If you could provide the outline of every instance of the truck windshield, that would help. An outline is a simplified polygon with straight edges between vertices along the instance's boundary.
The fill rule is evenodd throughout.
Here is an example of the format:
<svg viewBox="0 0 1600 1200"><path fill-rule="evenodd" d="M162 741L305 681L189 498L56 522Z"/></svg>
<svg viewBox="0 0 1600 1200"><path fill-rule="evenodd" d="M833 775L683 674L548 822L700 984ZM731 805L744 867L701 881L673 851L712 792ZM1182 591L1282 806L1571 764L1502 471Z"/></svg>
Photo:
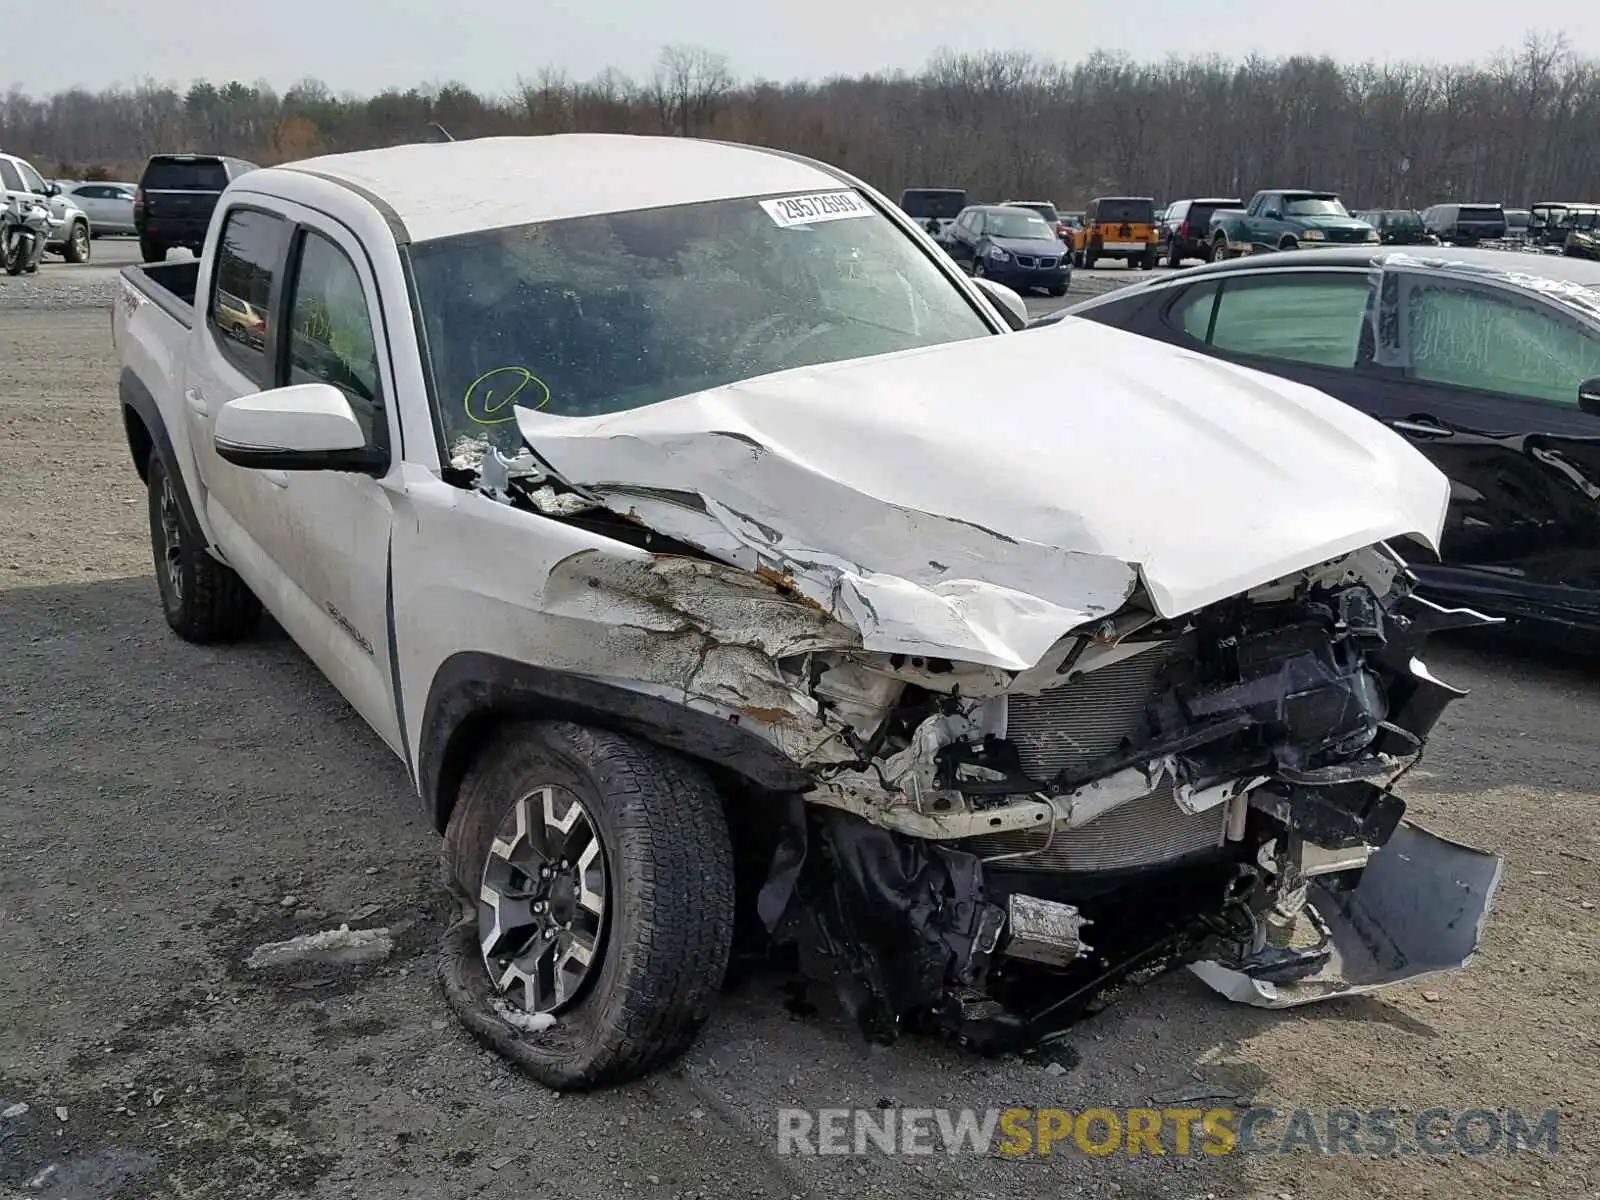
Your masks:
<svg viewBox="0 0 1600 1200"><path fill-rule="evenodd" d="M1349 216L1348 212L1340 200L1334 196L1289 196L1285 198L1284 213L1291 216Z"/></svg>
<svg viewBox="0 0 1600 1200"><path fill-rule="evenodd" d="M934 261L858 193L844 190L802 197L747 198L591 216L458 235L417 244L411 250L416 296L425 328L435 396L451 448L463 438L516 446L515 404L574 418L625 410L779 371L984 336L996 332Z"/></svg>

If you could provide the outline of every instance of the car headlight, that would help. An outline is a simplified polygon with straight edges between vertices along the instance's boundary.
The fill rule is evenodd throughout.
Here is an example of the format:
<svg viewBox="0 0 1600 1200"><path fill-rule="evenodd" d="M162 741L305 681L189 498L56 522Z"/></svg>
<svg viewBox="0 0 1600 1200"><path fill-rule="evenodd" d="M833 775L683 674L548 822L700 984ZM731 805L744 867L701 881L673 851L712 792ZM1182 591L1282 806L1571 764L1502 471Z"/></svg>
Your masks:
<svg viewBox="0 0 1600 1200"><path fill-rule="evenodd" d="M1324 231L1319 229L1305 229L1301 236L1302 240L1313 241L1319 241L1327 239Z"/></svg>
<svg viewBox="0 0 1600 1200"><path fill-rule="evenodd" d="M1380 236L1376 230L1368 230L1364 240L1370 243L1378 242L1381 240Z"/></svg>
<svg viewBox="0 0 1600 1200"><path fill-rule="evenodd" d="M987 255L993 260L999 262L1003 262L1008 260L1010 256L1006 251L997 246L991 245L987 251Z"/></svg>

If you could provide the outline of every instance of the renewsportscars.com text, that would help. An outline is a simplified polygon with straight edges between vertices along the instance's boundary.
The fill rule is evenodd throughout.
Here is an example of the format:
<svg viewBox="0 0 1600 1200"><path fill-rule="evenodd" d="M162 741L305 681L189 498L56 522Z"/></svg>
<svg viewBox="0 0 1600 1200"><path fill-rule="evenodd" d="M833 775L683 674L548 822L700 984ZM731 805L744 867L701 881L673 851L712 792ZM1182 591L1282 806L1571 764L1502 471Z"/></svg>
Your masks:
<svg viewBox="0 0 1600 1200"><path fill-rule="evenodd" d="M1047 1156L1053 1154L1210 1155L1311 1153L1325 1155L1432 1155L1537 1152L1552 1156L1558 1152L1558 1112L1472 1107L1457 1110L1440 1107L1407 1114L1391 1108L1278 1109L1269 1107L1062 1108L954 1109L887 1108L780 1109L777 1123L778 1153L793 1155L976 1155Z"/></svg>

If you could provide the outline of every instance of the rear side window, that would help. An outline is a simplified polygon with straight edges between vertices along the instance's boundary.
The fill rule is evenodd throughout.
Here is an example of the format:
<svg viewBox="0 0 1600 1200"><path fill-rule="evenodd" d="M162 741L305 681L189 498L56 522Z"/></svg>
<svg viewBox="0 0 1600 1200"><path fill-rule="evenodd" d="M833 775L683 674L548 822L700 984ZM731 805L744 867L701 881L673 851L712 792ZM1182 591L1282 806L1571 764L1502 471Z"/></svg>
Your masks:
<svg viewBox="0 0 1600 1200"><path fill-rule="evenodd" d="M272 385L266 350L275 330L275 318L271 308L276 277L282 259L287 228L283 219L256 210L234 209L227 218L218 245L207 321L224 353L239 369L266 387Z"/></svg>
<svg viewBox="0 0 1600 1200"><path fill-rule="evenodd" d="M1463 205L1459 211L1459 219L1476 220L1499 220L1504 218L1503 210L1497 207L1480 205Z"/></svg>
<svg viewBox="0 0 1600 1200"><path fill-rule="evenodd" d="M1154 216L1153 200L1119 199L1100 200L1096 219L1102 224L1125 223L1152 223Z"/></svg>
<svg viewBox="0 0 1600 1200"><path fill-rule="evenodd" d="M1278 275L1256 279L1229 279L1212 309L1210 288L1197 289L1191 306L1180 300L1171 315L1179 326L1196 338L1207 339L1215 349L1230 353L1331 367L1355 367L1372 284L1363 274Z"/></svg>
<svg viewBox="0 0 1600 1200"><path fill-rule="evenodd" d="M147 190L170 191L223 191L229 182L227 170L222 162L214 160L185 160L157 159L148 163L142 186Z"/></svg>
<svg viewBox="0 0 1600 1200"><path fill-rule="evenodd" d="M0 159L0 186L11 191L25 191L21 175L9 160Z"/></svg>

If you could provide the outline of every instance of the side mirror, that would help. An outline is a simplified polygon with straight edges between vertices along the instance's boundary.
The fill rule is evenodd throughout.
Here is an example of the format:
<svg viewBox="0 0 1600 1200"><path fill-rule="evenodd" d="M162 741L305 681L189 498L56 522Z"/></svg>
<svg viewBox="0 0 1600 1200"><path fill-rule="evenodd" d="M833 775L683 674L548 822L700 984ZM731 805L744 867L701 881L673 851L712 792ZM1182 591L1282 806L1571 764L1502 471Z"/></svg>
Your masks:
<svg viewBox="0 0 1600 1200"><path fill-rule="evenodd" d="M1600 416L1600 377L1585 380L1578 386L1578 398L1580 410L1591 415Z"/></svg>
<svg viewBox="0 0 1600 1200"><path fill-rule="evenodd" d="M1004 285L982 276L974 276L972 281L995 305L1012 330L1022 330L1028 323L1029 317L1025 302L1019 293Z"/></svg>
<svg viewBox="0 0 1600 1200"><path fill-rule="evenodd" d="M60 195L62 191L59 185L53 182L46 182L44 188L44 194L49 197L55 197Z"/></svg>
<svg viewBox="0 0 1600 1200"><path fill-rule="evenodd" d="M218 456L230 463L250 469L290 471L330 470L374 474L384 469L386 455L368 445L366 436L344 393L327 383L290 385L228 400L217 413L213 439Z"/></svg>

